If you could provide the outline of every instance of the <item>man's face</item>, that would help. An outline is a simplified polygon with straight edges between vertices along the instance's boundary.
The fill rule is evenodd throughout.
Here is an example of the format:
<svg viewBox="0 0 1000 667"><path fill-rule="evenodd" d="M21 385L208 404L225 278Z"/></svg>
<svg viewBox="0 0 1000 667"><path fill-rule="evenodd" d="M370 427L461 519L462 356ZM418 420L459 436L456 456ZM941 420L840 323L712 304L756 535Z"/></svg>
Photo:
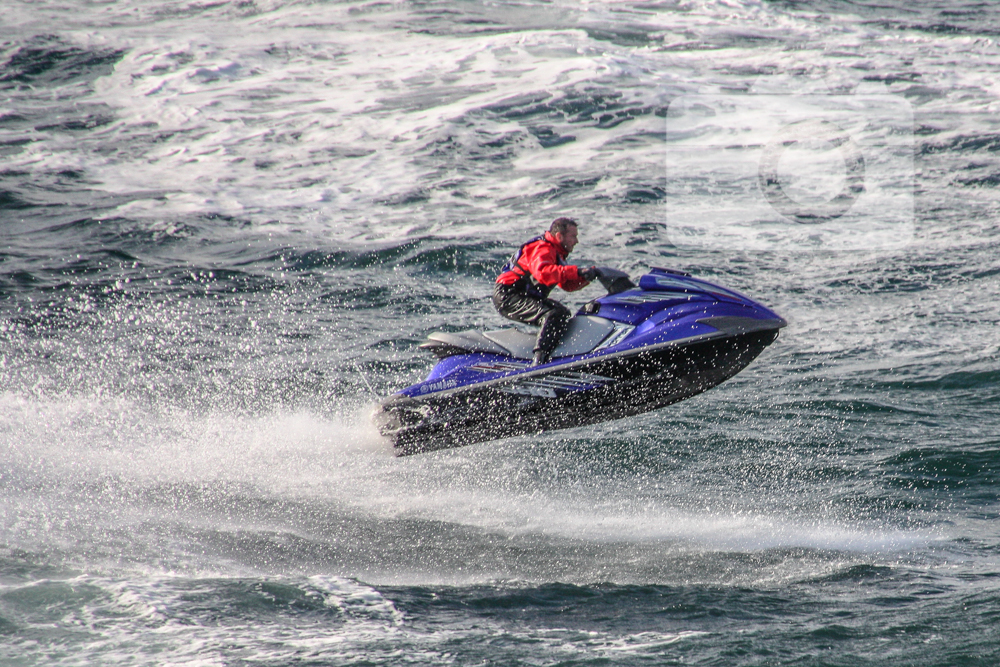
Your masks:
<svg viewBox="0 0 1000 667"><path fill-rule="evenodd" d="M571 225L567 227L565 232L560 232L555 234L557 239L565 249L567 253L570 253L578 242L578 230L576 226Z"/></svg>

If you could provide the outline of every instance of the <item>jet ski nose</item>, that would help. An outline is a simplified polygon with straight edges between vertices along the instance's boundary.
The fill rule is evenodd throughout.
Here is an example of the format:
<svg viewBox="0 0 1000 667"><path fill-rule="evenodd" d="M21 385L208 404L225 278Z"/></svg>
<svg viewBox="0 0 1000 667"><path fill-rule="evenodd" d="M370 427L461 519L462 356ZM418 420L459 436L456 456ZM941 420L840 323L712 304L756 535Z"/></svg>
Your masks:
<svg viewBox="0 0 1000 667"><path fill-rule="evenodd" d="M779 316L772 318L762 319L750 317L732 316L714 316L695 320L701 324L705 324L730 335L739 335L767 331L775 331L787 325L787 321Z"/></svg>

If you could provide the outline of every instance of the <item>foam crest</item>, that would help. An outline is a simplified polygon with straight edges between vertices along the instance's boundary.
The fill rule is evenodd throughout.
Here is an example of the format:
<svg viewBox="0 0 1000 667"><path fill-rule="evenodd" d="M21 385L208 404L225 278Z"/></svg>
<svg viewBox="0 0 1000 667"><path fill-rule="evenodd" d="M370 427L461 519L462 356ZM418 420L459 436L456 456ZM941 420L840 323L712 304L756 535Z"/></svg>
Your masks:
<svg viewBox="0 0 1000 667"><path fill-rule="evenodd" d="M44 580L0 587L0 600L14 601L19 635L38 639L15 638L0 650L0 657L9 656L8 650L47 656L46 665L78 664L82 661L117 662L146 665L225 665L237 654L248 660L277 661L345 657L376 639L397 634L404 617L375 590L352 580L333 578L246 580L231 578L187 578L163 575L125 579L85 576L64 580ZM87 642L77 645L71 657L58 649L64 641L79 642L82 634ZM217 616L223 609L243 609L219 624Z"/></svg>

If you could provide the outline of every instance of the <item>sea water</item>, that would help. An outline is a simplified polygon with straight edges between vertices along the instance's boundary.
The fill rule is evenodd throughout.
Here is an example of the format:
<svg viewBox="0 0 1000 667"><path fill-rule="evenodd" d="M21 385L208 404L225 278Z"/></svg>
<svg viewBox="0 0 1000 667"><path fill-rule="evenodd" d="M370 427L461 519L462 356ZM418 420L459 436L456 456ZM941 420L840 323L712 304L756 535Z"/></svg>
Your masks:
<svg viewBox="0 0 1000 667"><path fill-rule="evenodd" d="M433 2L3 0L0 20L0 665L994 665L1000 662L1000 340L998 236L1000 19L988 2L889 1ZM683 403L634 418L397 459L368 421L377 400L426 376L434 360L417 347L430 331L502 327L489 301L493 278L509 253L561 214L579 219L581 241L571 260L642 273L650 266L676 267L754 296L790 321L776 342L737 378ZM601 292L593 286L559 297L574 309Z"/></svg>

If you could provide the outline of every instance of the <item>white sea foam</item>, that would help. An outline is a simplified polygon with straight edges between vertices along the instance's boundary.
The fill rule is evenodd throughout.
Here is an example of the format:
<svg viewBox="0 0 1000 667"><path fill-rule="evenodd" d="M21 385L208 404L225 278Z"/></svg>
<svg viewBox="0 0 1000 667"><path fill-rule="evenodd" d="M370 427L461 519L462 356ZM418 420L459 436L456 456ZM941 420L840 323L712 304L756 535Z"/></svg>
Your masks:
<svg viewBox="0 0 1000 667"><path fill-rule="evenodd" d="M58 540L68 545L75 540L93 554L121 548L102 535L137 523L181 521L225 532L248 530L294 534L319 544L331 538L297 525L298 502L351 516L353 521L390 527L398 520L413 521L415 544L435 539L441 525L461 527L475 544L484 531L514 540L551 540L554 558L564 540L574 549L582 545L665 549L667 553L752 553L776 549L802 548L863 554L893 554L926 545L939 536L873 525L856 525L835 516L805 520L795 512L692 510L671 506L671 501L633 498L601 483L589 489L537 478L523 471L532 465L513 444L496 452L480 446L436 456L396 459L363 418L334 421L304 414L245 417L192 415L180 410L155 415L124 402L102 399L29 399L8 394L3 396L4 431L10 439L2 460L12 492L5 503L5 532L25 547ZM401 566L394 575L382 570L373 560L371 576L382 581L462 581L490 575L490 566L480 575L475 560L469 573L426 571L426 565ZM161 558L170 569L199 570L213 567L212 560L190 554L190 545ZM136 544L104 564L130 567L146 558L143 546ZM233 498L206 503L188 497L191 489L215 489L214 495L232 490ZM284 520L270 512L257 517L256 503L291 502ZM245 507L248 518L236 519L222 508L231 503L245 504L247 492L258 498ZM542 563L502 573L504 577L532 578ZM355 553L378 559L379 545L357 544ZM699 576L712 580L713 565L708 561ZM593 563L566 577L588 576Z"/></svg>
<svg viewBox="0 0 1000 667"><path fill-rule="evenodd" d="M50 171L78 167L106 192L130 195L117 213L134 217L209 214L240 216L264 223L280 217L283 227L319 227L339 237L356 237L372 223L389 223L386 234L418 228L433 230L450 220L507 217L516 225L525 203L548 191L556 178L569 174L598 176L597 191L617 200L628 187L621 176L664 173L662 144L618 141L663 133L663 119L650 114L606 130L579 123L556 123L553 129L576 140L551 148L540 148L522 123L478 114L489 105L529 95L558 97L589 86L612 86L640 105L664 107L678 95L715 93L724 88L788 94L873 91L863 73L893 68L918 40L928 58L921 77L930 84L987 93L922 106L976 112L995 84L975 73L988 70L989 47L979 39L941 35L888 36L843 19L825 23L780 12L758 3L683 3L677 12L622 12L601 3L590 3L579 18L580 29L530 29L452 37L400 30L410 10L407 6L271 2L244 9L179 2L162 6L137 1L100 17L77 16L61 34L84 47L121 49L125 56L77 103L114 109L115 122L83 137L51 136L25 147L10 167ZM716 51L624 47L590 37L584 29L610 29L640 19L644 27L713 40L721 34L775 36L776 47L734 45L721 65ZM496 136L519 131L524 137L511 164L477 174L461 168L461 149L476 147L478 132ZM10 21L25 33L44 30L47 18L66 10L62 3L12 3ZM371 203L404 199L418 189L427 201L408 210L404 223L394 211ZM691 215L732 235L734 244L754 239L701 210L685 208ZM430 146L457 141L458 161L426 159ZM956 48L983 66L957 70L942 59ZM785 224L778 235L800 232L794 243L808 243L809 230ZM817 44L812 52L782 47L790 40ZM903 85L878 86L887 97L898 96ZM890 231L878 243L904 243ZM529 21L537 8L520 7ZM885 208L869 194L870 208ZM116 151L94 149L115 144Z"/></svg>

